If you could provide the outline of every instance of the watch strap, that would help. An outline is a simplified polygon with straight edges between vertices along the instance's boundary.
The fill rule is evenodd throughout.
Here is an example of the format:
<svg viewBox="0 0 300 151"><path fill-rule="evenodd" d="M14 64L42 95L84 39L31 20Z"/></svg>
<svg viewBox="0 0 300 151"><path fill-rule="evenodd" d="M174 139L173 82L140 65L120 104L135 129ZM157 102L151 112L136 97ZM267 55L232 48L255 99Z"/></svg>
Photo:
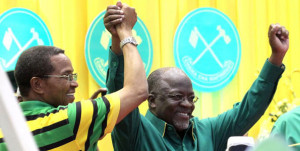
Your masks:
<svg viewBox="0 0 300 151"><path fill-rule="evenodd" d="M139 44L137 43L136 39L132 36L125 38L120 42L120 48L122 49L123 48L125 44L130 43L136 46Z"/></svg>

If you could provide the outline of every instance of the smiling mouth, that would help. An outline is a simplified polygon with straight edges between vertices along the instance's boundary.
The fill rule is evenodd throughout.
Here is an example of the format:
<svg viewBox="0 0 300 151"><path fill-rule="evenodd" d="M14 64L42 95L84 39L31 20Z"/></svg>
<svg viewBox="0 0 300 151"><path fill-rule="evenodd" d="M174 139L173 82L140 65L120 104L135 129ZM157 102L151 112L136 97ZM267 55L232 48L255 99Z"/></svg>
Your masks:
<svg viewBox="0 0 300 151"><path fill-rule="evenodd" d="M190 114L188 113L179 112L176 114L180 117L185 118L190 118Z"/></svg>
<svg viewBox="0 0 300 151"><path fill-rule="evenodd" d="M188 116L188 113L177 113L184 116Z"/></svg>
<svg viewBox="0 0 300 151"><path fill-rule="evenodd" d="M74 102L75 98L74 93L69 93L65 96L67 96L67 102L70 103Z"/></svg>
<svg viewBox="0 0 300 151"><path fill-rule="evenodd" d="M74 96L74 93L68 93L67 96Z"/></svg>

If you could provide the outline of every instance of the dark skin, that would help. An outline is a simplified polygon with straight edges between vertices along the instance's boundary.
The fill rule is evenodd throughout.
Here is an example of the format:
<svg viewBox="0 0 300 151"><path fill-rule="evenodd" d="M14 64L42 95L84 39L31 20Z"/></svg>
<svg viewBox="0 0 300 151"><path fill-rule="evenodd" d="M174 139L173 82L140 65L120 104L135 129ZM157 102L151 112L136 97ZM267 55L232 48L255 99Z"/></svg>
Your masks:
<svg viewBox="0 0 300 151"><path fill-rule="evenodd" d="M55 107L59 106L60 105L66 105L69 103L73 102L75 98L74 93L75 95L75 90L78 86L78 83L75 81L70 81L66 78L51 77L47 78L33 77L30 81L31 85L31 89L29 93L28 97L23 97L23 101L32 100L39 100L43 102L45 102ZM51 63L54 68L54 71L49 75L65 75L72 74L74 70L72 64L70 60L66 55L62 54L57 54L59 55L52 56L50 59Z"/></svg>
<svg viewBox="0 0 300 151"><path fill-rule="evenodd" d="M192 118L192 113L195 107L193 101L194 97L195 97L191 81L180 69L176 68L171 68L162 74L158 88L155 90L149 90L150 94L148 98L150 111L159 118L163 120L169 124L173 125L179 135L183 138L185 131L188 127L190 118Z"/></svg>

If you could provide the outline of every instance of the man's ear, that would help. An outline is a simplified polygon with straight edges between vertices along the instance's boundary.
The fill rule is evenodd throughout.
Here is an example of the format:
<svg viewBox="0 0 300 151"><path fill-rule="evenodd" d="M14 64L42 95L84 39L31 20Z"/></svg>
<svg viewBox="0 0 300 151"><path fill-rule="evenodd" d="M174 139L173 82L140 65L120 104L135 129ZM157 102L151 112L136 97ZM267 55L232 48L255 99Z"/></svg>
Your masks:
<svg viewBox="0 0 300 151"><path fill-rule="evenodd" d="M38 77L32 77L30 81L31 88L33 92L40 94L44 93L43 84L44 86L44 80Z"/></svg>
<svg viewBox="0 0 300 151"><path fill-rule="evenodd" d="M149 108L151 109L155 109L156 108L155 97L153 94L149 94L148 98Z"/></svg>

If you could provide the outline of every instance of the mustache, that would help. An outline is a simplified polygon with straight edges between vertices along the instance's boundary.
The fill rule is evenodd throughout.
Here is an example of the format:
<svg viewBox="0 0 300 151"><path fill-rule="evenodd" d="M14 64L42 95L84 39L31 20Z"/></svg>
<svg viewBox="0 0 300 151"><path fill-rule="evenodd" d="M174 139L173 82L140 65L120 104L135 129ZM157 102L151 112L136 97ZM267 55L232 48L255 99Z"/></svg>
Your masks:
<svg viewBox="0 0 300 151"><path fill-rule="evenodd" d="M193 111L193 109L179 108L176 110L176 112L187 113L191 115Z"/></svg>

